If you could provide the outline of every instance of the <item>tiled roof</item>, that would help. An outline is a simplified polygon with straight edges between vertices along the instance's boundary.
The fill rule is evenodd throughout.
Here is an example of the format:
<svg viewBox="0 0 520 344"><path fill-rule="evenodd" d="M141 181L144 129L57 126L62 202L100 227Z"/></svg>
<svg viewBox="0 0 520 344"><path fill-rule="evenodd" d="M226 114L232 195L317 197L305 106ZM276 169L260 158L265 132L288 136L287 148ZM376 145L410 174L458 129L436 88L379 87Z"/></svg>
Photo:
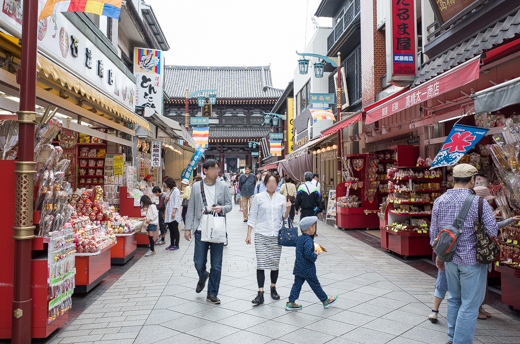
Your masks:
<svg viewBox="0 0 520 344"><path fill-rule="evenodd" d="M422 67L413 84L412 87L417 86L437 76L476 56L503 44L520 36L520 10L502 20L496 23L492 26L482 31L473 37L454 48L449 50L443 54L429 61Z"/></svg>
<svg viewBox="0 0 520 344"><path fill-rule="evenodd" d="M270 127L216 127L210 126L209 135L209 139L222 138L236 138L243 139L262 138L266 136L270 131Z"/></svg>
<svg viewBox="0 0 520 344"><path fill-rule="evenodd" d="M277 89L272 87L271 71L269 66L251 67L209 67L187 66L165 66L165 90L169 98L180 98L184 99L186 95L186 88L188 88L191 92L204 89L218 89L217 97L221 99L277 99L283 94L283 90Z"/></svg>

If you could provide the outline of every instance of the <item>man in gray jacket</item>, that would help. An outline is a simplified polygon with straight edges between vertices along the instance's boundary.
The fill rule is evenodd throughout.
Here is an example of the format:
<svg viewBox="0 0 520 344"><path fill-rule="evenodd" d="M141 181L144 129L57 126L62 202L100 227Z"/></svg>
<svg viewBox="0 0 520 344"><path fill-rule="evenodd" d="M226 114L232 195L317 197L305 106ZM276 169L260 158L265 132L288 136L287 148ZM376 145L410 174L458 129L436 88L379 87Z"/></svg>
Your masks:
<svg viewBox="0 0 520 344"><path fill-rule="evenodd" d="M224 216L232 210L232 201L226 184L222 182L217 181L218 175L220 169L217 161L210 159L203 164L203 170L206 177L203 181L198 182L193 185L186 216L185 235L186 240L191 241L192 233L195 238L194 263L199 276L199 281L196 287L196 292L199 293L203 290L208 279L209 279L207 301L216 304L220 304L220 299L217 297L220 283L224 243L210 243L201 241L201 219L204 211L217 213L221 216ZM210 249L211 268L208 274L206 267L208 251ZM201 187L204 187L207 208L205 207L202 195Z"/></svg>

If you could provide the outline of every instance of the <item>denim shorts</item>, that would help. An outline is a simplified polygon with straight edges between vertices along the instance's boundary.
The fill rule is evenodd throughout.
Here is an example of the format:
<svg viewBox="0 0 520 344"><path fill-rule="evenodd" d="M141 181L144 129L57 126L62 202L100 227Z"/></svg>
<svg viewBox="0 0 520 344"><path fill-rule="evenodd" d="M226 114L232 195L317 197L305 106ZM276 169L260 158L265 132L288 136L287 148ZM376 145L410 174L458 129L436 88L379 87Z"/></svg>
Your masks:
<svg viewBox="0 0 520 344"><path fill-rule="evenodd" d="M147 228L147 231L150 231L155 232L157 229L157 225L153 224L149 224Z"/></svg>

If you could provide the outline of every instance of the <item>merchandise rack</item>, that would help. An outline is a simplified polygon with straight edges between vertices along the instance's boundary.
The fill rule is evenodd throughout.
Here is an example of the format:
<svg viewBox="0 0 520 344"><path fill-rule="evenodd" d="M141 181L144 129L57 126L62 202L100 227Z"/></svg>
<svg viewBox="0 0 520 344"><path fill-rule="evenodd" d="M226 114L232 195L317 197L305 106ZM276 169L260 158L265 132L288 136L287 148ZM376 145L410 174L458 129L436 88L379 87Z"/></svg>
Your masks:
<svg viewBox="0 0 520 344"><path fill-rule="evenodd" d="M77 142L76 145L76 153L77 165L76 170L77 174L75 179L77 183L78 188L94 186L98 185L103 186L104 184L104 162L103 167L97 166L80 166L80 161L85 160L89 161L92 160L96 161L98 160L105 159L105 157L101 157L95 156L96 157L84 156L80 156L81 147L87 147L101 149L105 149L105 155L106 157L107 143L81 143ZM103 169L103 174L91 176L92 175L79 175L79 169ZM94 183L90 183L84 182L79 184L80 178L97 178L102 180L103 182Z"/></svg>
<svg viewBox="0 0 520 344"><path fill-rule="evenodd" d="M111 249L111 264L116 265L123 265L127 263L135 254L137 250L137 245L136 232L134 231L133 233L123 234L115 234L116 238L116 241L114 245Z"/></svg>

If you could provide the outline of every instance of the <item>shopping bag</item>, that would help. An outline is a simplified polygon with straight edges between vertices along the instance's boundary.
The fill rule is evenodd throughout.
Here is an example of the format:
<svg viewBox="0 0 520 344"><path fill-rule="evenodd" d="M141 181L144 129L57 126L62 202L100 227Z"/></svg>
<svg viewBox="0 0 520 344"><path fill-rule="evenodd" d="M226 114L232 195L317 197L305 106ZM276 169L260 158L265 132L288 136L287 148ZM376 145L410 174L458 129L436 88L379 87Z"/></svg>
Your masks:
<svg viewBox="0 0 520 344"><path fill-rule="evenodd" d="M222 216L218 216L218 214L204 214L201 219L202 223L201 234L201 241L205 242L214 243L226 243L226 219Z"/></svg>

